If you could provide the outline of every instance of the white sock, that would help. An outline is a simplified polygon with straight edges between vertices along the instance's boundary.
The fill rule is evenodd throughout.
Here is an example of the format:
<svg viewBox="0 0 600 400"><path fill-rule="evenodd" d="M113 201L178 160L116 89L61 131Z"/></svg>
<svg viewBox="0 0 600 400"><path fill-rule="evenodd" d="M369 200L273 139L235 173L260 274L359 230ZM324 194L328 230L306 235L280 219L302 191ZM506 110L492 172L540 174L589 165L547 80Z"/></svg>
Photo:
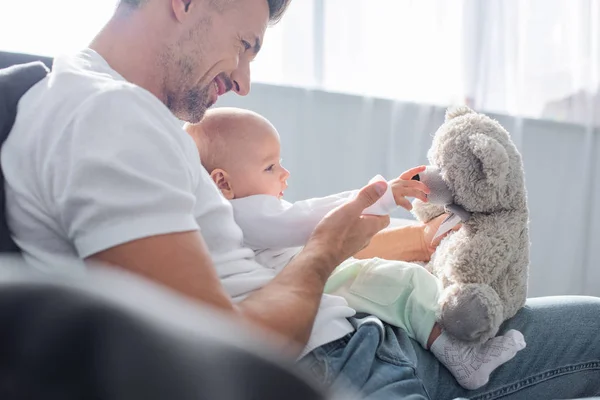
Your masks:
<svg viewBox="0 0 600 400"><path fill-rule="evenodd" d="M431 346L431 351L436 357L453 375L461 386L467 389L472 390L482 387L488 382L490 374L498 367L513 358L517 352L525 348L526 344L523 336L519 331L510 330L503 335L493 338L482 344L472 344L459 341L451 337L444 332L437 338Z"/></svg>

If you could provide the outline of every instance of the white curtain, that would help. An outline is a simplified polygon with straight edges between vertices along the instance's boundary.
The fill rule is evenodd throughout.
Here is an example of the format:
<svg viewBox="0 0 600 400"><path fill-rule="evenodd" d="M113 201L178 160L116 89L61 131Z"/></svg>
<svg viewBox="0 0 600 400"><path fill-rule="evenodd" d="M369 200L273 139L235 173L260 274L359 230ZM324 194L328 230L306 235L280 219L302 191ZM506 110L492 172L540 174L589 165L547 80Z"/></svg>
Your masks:
<svg viewBox="0 0 600 400"><path fill-rule="evenodd" d="M599 58L600 14L599 2L595 0L468 0L473 23L470 29L478 35L471 35L469 48L470 80L468 95L474 106L480 109L530 117L540 117L586 124L594 122L593 94L597 91L600 69Z"/></svg>
<svg viewBox="0 0 600 400"><path fill-rule="evenodd" d="M263 52L253 65L252 71L256 82L303 87L429 104L444 105L466 102L480 110L536 118L546 118L583 124L595 124L600 107L597 103L600 71L600 0L293 0L287 14L280 23L268 31ZM117 0L30 0L26 1L2 1L0 5L0 50L52 55L75 50L85 46L108 19L113 11Z"/></svg>
<svg viewBox="0 0 600 400"><path fill-rule="evenodd" d="M481 110L537 118L547 118L584 124L592 123L599 108L595 105L600 69L600 4L597 0L294 0L283 22L267 33L265 53L259 57L253 70L258 82L306 87L429 104L445 105L465 102Z"/></svg>
<svg viewBox="0 0 600 400"><path fill-rule="evenodd" d="M294 0L291 5L285 18L266 34L264 54L259 56L253 67L255 81L274 84L316 88L334 92L344 92L374 97L392 98L424 103L445 103L462 102L464 95L463 90L465 86L461 67L463 47L462 33L464 0Z"/></svg>
<svg viewBox="0 0 600 400"><path fill-rule="evenodd" d="M30 0L22 1L0 0L0 51L19 52L48 56L75 51L85 47L111 16L118 0Z"/></svg>

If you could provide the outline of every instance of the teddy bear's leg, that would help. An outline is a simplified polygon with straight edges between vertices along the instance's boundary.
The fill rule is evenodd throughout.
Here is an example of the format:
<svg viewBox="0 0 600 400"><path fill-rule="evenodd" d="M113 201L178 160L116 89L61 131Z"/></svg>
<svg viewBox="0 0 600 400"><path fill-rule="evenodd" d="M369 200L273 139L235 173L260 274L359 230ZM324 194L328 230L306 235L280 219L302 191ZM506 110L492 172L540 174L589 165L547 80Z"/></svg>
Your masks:
<svg viewBox="0 0 600 400"><path fill-rule="evenodd" d="M484 342L496 335L503 320L503 308L501 300L495 291L489 286L485 284L469 284L459 285L455 284L446 288L440 299L439 321L444 330L457 339L469 342Z"/></svg>
<svg viewBox="0 0 600 400"><path fill-rule="evenodd" d="M411 211L414 216L420 221L425 223L442 214L445 213L444 206L430 203L426 203L416 198L412 203L413 207Z"/></svg>

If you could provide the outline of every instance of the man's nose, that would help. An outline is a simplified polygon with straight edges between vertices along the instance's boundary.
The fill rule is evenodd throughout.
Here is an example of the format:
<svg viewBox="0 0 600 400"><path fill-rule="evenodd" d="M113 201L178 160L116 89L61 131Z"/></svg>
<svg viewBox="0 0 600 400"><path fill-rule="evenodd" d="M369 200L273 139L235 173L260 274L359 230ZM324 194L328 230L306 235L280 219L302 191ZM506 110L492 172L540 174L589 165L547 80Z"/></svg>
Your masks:
<svg viewBox="0 0 600 400"><path fill-rule="evenodd" d="M232 74L231 76L233 83L233 89L238 95L245 96L249 94L251 85L250 72L249 63L244 60L240 60L238 67Z"/></svg>

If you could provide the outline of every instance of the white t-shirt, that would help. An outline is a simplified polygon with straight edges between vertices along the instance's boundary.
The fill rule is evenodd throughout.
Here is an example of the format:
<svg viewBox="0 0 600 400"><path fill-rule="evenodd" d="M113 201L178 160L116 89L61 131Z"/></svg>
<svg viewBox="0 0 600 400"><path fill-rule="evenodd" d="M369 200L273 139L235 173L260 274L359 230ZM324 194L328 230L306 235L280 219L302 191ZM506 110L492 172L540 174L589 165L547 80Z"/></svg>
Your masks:
<svg viewBox="0 0 600 400"><path fill-rule="evenodd" d="M330 211L356 197L358 190L339 193L321 198L315 198L291 203L273 196L265 195L256 195L230 200L233 207L235 221L242 230L245 245L254 250L256 259L260 264L274 269L279 272L303 247L318 224ZM389 185L387 191L376 203L364 210L364 214L379 215L387 215L397 208L395 200ZM369 182L384 181L384 178L378 175Z"/></svg>
<svg viewBox="0 0 600 400"><path fill-rule="evenodd" d="M263 286L275 276L275 270L257 264L252 250L243 246L242 230L235 223L230 203L223 198L201 165L195 143L183 130L179 122L157 98L145 90L128 82L113 70L100 55L89 49L73 56L57 57L51 74L36 85L20 100L15 124L2 150L0 159L5 177L8 221L16 243L22 248L27 261L38 268L62 272L74 257L81 259L98 252L132 240L155 235L200 229L209 249L219 276L228 293L236 302ZM339 338L353 330L347 319L355 313L342 298L327 295L323 300L308 344L303 354L319 346Z"/></svg>

